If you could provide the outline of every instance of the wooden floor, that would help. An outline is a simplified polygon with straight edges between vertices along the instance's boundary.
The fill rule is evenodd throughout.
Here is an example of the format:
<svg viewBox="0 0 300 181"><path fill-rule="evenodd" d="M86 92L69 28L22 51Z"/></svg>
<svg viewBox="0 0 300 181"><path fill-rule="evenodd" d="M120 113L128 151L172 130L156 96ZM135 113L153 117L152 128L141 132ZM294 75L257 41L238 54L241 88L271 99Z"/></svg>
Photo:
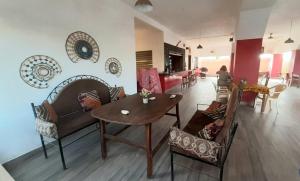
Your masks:
<svg viewBox="0 0 300 181"><path fill-rule="evenodd" d="M228 157L227 161L225 165L224 176L224 181L300 181L300 155L300 89L294 88L289 88L281 97L279 103L279 114L276 120L276 112L275 103L271 112L267 109L265 114L259 113L259 105L255 111L252 107L241 106L238 111L237 118L239 122L239 127ZM6 164L5 167L16 180L33 181L53 180L76 181L104 181L108 180L115 181L123 180L134 181L151 180L155 181L162 180L170 180L170 158L167 141L154 158L154 175L152 179L147 179L146 174L146 158L143 150L138 150L129 146L113 142L108 142L108 159L102 160L100 156L100 148L99 133L95 132L65 148L65 156L68 169L63 171L60 158L58 151L58 147L52 145L49 149L49 158L46 160L41 152L36 152ZM197 81L199 82L189 89L183 92L184 98L180 104L180 109L182 124L184 126L196 110L196 103L210 103L215 96L214 89L210 79ZM218 169L200 163L180 156L175 156L175 180L180 181L188 180L217 181ZM175 120L171 117L166 116L153 126L153 145L164 135ZM143 127L130 127L120 135L141 143L144 139L144 131ZM111 130L116 129L116 125L110 125ZM65 144L71 140L65 140Z"/></svg>

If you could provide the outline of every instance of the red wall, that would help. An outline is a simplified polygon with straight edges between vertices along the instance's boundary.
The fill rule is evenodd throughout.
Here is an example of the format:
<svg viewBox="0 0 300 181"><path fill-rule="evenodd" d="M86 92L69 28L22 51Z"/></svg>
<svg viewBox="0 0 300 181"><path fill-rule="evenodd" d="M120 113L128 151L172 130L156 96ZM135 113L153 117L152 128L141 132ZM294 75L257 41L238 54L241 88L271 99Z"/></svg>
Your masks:
<svg viewBox="0 0 300 181"><path fill-rule="evenodd" d="M235 60L234 69L234 76L235 82L239 82L242 79L246 79L249 84L256 84L258 80L260 61L259 55L261 54L262 43L262 39L251 39L247 40L238 40L236 44Z"/></svg>
<svg viewBox="0 0 300 181"><path fill-rule="evenodd" d="M300 50L296 50L295 53L295 59L293 71L294 74L300 74Z"/></svg>
<svg viewBox="0 0 300 181"><path fill-rule="evenodd" d="M236 43L236 47L234 65L234 70L233 77L234 75L234 80L237 84L242 79L247 80L248 84L257 84L258 80L260 64L260 59L259 57L261 53L262 43L262 39L250 39L248 40L238 40ZM253 102L255 100L256 94L254 93L249 92L245 92L243 95L242 100L249 103Z"/></svg>
<svg viewBox="0 0 300 181"><path fill-rule="evenodd" d="M282 54L274 54L273 63L271 73L271 77L279 77L281 75L282 63L283 59Z"/></svg>

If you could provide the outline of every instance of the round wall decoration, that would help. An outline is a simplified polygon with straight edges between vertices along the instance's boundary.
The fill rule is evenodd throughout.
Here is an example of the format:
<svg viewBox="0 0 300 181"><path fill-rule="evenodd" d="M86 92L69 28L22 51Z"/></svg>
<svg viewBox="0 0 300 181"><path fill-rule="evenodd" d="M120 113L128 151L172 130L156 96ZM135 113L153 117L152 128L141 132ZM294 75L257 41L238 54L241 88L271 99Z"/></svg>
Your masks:
<svg viewBox="0 0 300 181"><path fill-rule="evenodd" d="M47 56L41 55L35 55L28 58L23 61L20 67L20 75L24 82L33 87L42 89L48 87L48 81L52 79L57 74L62 72L61 68L57 62L52 58Z"/></svg>
<svg viewBox="0 0 300 181"><path fill-rule="evenodd" d="M66 50L68 55L72 62L76 63L82 60L89 60L95 63L98 61L100 54L99 48L97 42L89 35L83 32L79 31L78 31L69 35L66 41Z"/></svg>
<svg viewBox="0 0 300 181"><path fill-rule="evenodd" d="M122 69L121 63L115 58L111 58L107 59L107 60L105 64L105 69L107 73L110 73L117 76L118 78L121 75Z"/></svg>

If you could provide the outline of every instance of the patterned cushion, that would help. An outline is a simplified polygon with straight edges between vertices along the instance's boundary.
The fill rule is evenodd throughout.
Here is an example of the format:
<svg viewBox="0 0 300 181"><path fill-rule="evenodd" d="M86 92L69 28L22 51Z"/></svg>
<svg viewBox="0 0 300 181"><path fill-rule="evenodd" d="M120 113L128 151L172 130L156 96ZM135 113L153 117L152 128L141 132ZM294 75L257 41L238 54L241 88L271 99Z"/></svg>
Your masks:
<svg viewBox="0 0 300 181"><path fill-rule="evenodd" d="M36 121L36 129L38 133L42 135L50 138L54 138L57 139L58 137L57 127L55 123L44 121L40 119L37 116Z"/></svg>
<svg viewBox="0 0 300 181"><path fill-rule="evenodd" d="M126 95L123 87L110 87L109 91L110 90L111 101L116 101L120 99L121 98L127 97L126 96Z"/></svg>
<svg viewBox="0 0 300 181"><path fill-rule="evenodd" d="M203 111L203 115L204 114L211 118L215 120L224 118L224 117L226 110L227 106L226 104L222 104L221 106L214 110L210 111L209 110Z"/></svg>
<svg viewBox="0 0 300 181"><path fill-rule="evenodd" d="M101 106L101 102L96 90L92 90L92 91L81 93L79 94L78 99L79 102L84 111L86 112Z"/></svg>
<svg viewBox="0 0 300 181"><path fill-rule="evenodd" d="M219 119L217 120L212 123L206 125L203 129L198 132L200 138L206 139L209 140L214 140L218 134L222 129L224 125L224 120L221 120Z"/></svg>
<svg viewBox="0 0 300 181"><path fill-rule="evenodd" d="M217 157L219 150L220 146L221 147L218 143L203 139L199 138L187 133L182 131L175 127L171 128L170 133L169 144L176 147L180 148L180 149L185 151L189 154L191 154L199 158L213 163L217 162Z"/></svg>
<svg viewBox="0 0 300 181"><path fill-rule="evenodd" d="M57 115L54 109L49 103L46 99L40 106L35 107L35 111L37 115L37 118L43 121L48 122L56 123L57 121Z"/></svg>

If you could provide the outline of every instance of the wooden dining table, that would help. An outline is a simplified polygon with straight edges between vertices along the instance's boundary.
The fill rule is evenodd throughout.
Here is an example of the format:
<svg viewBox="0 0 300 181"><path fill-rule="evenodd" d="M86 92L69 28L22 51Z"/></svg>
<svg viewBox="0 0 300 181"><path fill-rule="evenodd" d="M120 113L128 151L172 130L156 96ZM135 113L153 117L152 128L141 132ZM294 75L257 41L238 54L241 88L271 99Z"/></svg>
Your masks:
<svg viewBox="0 0 300 181"><path fill-rule="evenodd" d="M145 150L147 157L147 177L151 177L153 173L153 157L168 137L169 131L163 136L154 149L152 149L152 124L158 121L165 115L172 116L176 117L176 122L172 125L180 128L179 103L183 96L181 95L177 95L173 98L170 98L171 94L154 94L150 96L156 99L151 101L147 104L143 104L142 98L139 94L135 94L126 97L120 100L106 104L92 111L91 115L96 118L100 121L101 149L102 155L102 159L105 159L107 156L107 140L111 140L127 144L131 146ZM133 126L143 126L145 129L145 140L144 144L138 144L128 140L122 137L122 138L115 135L109 134L106 131L106 123L114 123L122 125ZM128 110L130 114L125 115L120 112L123 110ZM176 106L176 113L169 113L170 110Z"/></svg>

